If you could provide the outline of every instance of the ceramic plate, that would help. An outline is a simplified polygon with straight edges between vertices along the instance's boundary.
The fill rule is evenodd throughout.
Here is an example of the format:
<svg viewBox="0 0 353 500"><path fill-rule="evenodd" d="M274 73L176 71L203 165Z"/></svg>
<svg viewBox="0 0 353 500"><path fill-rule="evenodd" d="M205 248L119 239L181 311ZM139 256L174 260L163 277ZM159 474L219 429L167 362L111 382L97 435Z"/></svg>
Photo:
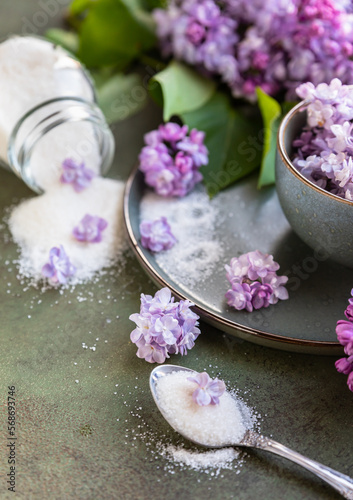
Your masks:
<svg viewBox="0 0 353 500"><path fill-rule="evenodd" d="M250 176L217 196L206 207L203 186L192 193L193 199L180 200L159 198L145 187L142 174L136 171L131 174L126 186L124 210L125 221L130 241L140 263L155 283L159 286L168 286L178 298L186 298L195 303L197 311L203 320L223 331L240 338L266 346L290 351L337 355L342 352L335 334L335 326L338 319L344 319L344 313L353 283L353 271L326 259L322 254L317 255L298 238L291 229L280 207L275 188L256 189L257 176ZM225 275L224 266L231 258L256 249L273 254L275 259L280 265L280 274L288 275L289 300L279 302L275 305L251 313L235 310L226 304L223 296L229 287ZM153 220L156 216L167 215L171 225L178 224L178 243L172 250L154 255L140 245L139 225L141 212ZM200 244L198 251L191 236L193 226ZM189 227L186 222L180 223L182 213L185 221L191 220ZM200 230L195 227L198 217ZM192 240L189 254L187 248Z"/></svg>

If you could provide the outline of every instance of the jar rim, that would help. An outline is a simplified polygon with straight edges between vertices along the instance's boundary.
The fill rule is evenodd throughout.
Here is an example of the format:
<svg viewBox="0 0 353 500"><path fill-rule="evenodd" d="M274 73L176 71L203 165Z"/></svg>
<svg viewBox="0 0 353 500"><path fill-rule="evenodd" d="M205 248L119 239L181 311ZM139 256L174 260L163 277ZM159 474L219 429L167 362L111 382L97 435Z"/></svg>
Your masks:
<svg viewBox="0 0 353 500"><path fill-rule="evenodd" d="M112 163L115 150L115 144L114 137L104 117L104 114L95 102L91 102L79 97L74 97L67 96L63 97L58 97L44 101L29 110L18 120L11 133L8 142L7 154L8 160L15 174L20 178L34 191L40 195L44 192L42 188L36 184L35 180L30 178L24 174L24 169L36 145L44 135L57 127L66 123L84 121L89 122L98 127L101 133L100 137L102 145L102 162L100 167L102 175L106 174ZM18 153L16 149L16 142L17 136L21 128L29 118L33 116L36 112L49 105L64 102L70 103L64 110L60 109L41 119L30 132L29 137L26 139L30 146L23 144ZM80 106L81 115L71 118L67 115L72 111L75 104ZM23 157L24 159L22 164L20 158Z"/></svg>

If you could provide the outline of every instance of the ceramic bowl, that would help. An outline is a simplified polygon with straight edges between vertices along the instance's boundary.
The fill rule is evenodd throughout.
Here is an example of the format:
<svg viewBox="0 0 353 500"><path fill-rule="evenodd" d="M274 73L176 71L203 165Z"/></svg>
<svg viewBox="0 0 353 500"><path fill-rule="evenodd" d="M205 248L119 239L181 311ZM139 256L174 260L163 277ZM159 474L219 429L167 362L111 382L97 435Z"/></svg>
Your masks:
<svg viewBox="0 0 353 500"><path fill-rule="evenodd" d="M283 119L279 128L277 140L276 169L276 188L282 208L292 228L302 240L314 250L314 256L319 260L330 258L353 269L353 202L341 198L328 192L312 183L296 170L291 161L293 150L292 145L293 141L299 134L306 122L305 102L303 101L294 107Z"/></svg>

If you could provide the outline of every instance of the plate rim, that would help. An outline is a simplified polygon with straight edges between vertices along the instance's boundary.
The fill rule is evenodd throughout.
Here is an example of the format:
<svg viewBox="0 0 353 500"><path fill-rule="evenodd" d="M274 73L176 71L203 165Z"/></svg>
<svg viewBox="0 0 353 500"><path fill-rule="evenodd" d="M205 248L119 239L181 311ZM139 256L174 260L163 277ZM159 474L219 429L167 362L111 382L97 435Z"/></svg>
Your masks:
<svg viewBox="0 0 353 500"><path fill-rule="evenodd" d="M192 300L195 310L205 322L234 336L250 342L281 350L312 354L339 355L343 353L343 348L339 342L307 340L275 334L246 326L227 319L215 312L213 312L201 305L196 301ZM129 207L131 196L132 187L134 182L138 182L138 176L144 176L139 170L137 165L131 172L126 183L124 191L123 210L123 214L124 222L130 245L143 269L156 284L168 287L175 296L182 300L191 300L188 296L183 294L170 283L164 279L146 258L138 240L135 236L131 221Z"/></svg>

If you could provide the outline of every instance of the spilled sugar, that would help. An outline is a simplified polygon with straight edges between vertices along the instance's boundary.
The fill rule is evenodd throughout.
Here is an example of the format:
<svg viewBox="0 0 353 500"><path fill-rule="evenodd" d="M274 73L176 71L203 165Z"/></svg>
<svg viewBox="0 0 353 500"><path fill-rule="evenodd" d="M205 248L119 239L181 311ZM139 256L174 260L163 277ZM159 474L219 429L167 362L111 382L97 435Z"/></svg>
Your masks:
<svg viewBox="0 0 353 500"><path fill-rule="evenodd" d="M234 460L238 460L240 456L240 452L233 448L226 448L202 452L188 450L180 446L168 445L164 447L161 447L160 452L161 456L174 463L179 466L183 466L198 471L203 471L217 477L223 469L233 469L234 465Z"/></svg>
<svg viewBox="0 0 353 500"><path fill-rule="evenodd" d="M166 217L178 242L168 251L155 254L155 259L158 265L176 281L185 285L190 286L198 282L207 280L219 266L224 254L224 249L216 235L216 228L220 221L222 197L217 197L210 201L204 187L199 185L196 189L185 197L179 199L163 198L150 191L146 193L140 204L140 220L154 220L162 216Z"/></svg>
<svg viewBox="0 0 353 500"><path fill-rule="evenodd" d="M44 194L24 201L12 210L8 223L14 240L20 247L20 256L18 262L20 275L40 281L42 266L47 262L50 249L55 246L63 245L72 263L77 269L75 275L70 281L71 285L88 281L101 269L113 265L126 245L125 236L123 225L122 204L124 184L118 181L96 177L92 182L90 186L80 193L76 193L70 185L59 185ZM108 225L103 234L103 240L99 243L91 243L79 242L72 236L72 230L87 212L108 220Z"/></svg>

